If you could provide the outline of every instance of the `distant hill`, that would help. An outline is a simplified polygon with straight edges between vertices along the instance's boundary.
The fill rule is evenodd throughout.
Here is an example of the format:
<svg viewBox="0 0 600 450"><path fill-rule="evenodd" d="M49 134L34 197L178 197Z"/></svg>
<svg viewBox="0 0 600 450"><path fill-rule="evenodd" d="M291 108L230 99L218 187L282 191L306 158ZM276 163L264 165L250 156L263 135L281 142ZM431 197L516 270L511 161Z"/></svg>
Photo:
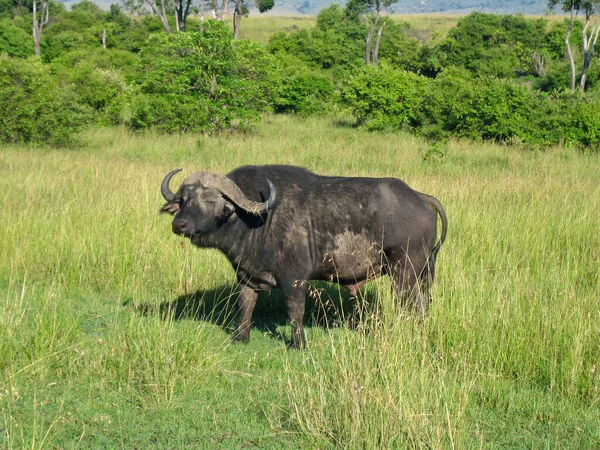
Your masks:
<svg viewBox="0 0 600 450"><path fill-rule="evenodd" d="M541 0L426 0L400 0L390 8L396 14L412 14L435 13L458 14L467 14L474 11L503 14L512 14L519 13L531 15L540 15L545 13L547 9L547 0ZM315 15L322 9L336 2L331 0L275 0L275 7L269 14L273 15L282 14L302 14ZM346 1L336 1L343 6Z"/></svg>
<svg viewBox="0 0 600 450"><path fill-rule="evenodd" d="M511 14L520 13L530 15L540 15L545 13L547 9L547 0L416 0L400 0L390 8L396 14L422 14L426 13L467 14L474 11L503 14ZM316 15L319 11L333 3L345 4L346 0L337 1L331 0L275 0L275 7L267 14L272 16L291 15ZM118 0L92 0L106 10L111 3L118 3ZM63 1L66 6L77 3L77 0Z"/></svg>

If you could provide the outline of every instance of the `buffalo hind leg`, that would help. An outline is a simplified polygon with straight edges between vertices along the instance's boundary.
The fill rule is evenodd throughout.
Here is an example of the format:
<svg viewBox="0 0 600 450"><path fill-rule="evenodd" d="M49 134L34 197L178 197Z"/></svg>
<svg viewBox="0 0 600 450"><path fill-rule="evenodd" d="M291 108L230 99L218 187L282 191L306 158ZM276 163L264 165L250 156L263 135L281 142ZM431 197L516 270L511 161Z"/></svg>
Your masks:
<svg viewBox="0 0 600 450"><path fill-rule="evenodd" d="M393 285L396 292L396 297L402 307L415 313L422 318L426 317L430 302L428 277L424 277L416 273L412 265L408 264L408 268L406 265L398 265L392 273Z"/></svg>
<svg viewBox="0 0 600 450"><path fill-rule="evenodd" d="M299 349L304 348L306 343L303 326L304 315L305 313L306 293L308 288L308 282L299 280L280 285L286 302L288 317L292 331L292 346Z"/></svg>
<svg viewBox="0 0 600 450"><path fill-rule="evenodd" d="M239 342L248 342L250 338L250 330L253 312L259 293L247 286L243 286L239 295L238 302L238 326L234 334L233 339Z"/></svg>

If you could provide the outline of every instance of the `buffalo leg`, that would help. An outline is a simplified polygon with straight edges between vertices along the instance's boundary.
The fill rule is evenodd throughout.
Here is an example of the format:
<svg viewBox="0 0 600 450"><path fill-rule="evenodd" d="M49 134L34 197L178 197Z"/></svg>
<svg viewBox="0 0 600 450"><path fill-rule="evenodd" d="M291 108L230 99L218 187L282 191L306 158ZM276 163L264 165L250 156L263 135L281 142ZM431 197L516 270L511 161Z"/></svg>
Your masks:
<svg viewBox="0 0 600 450"><path fill-rule="evenodd" d="M305 339L303 327L303 323L305 311L306 295L308 286L308 282L304 281L294 281L285 288L282 287L283 294L287 305L288 317L292 331L292 346L299 349L305 348Z"/></svg>
<svg viewBox="0 0 600 450"><path fill-rule="evenodd" d="M238 327L234 335L234 340L242 342L248 342L250 337L250 329L253 311L258 297L258 293L252 289L246 286L243 286L238 299L238 309L239 313L238 320Z"/></svg>
<svg viewBox="0 0 600 450"><path fill-rule="evenodd" d="M396 291L396 296L402 307L416 313L423 318L426 316L430 301L428 285L428 278L425 272L422 268L425 265L417 258L410 259L405 253L402 259L395 264L391 272L394 287Z"/></svg>

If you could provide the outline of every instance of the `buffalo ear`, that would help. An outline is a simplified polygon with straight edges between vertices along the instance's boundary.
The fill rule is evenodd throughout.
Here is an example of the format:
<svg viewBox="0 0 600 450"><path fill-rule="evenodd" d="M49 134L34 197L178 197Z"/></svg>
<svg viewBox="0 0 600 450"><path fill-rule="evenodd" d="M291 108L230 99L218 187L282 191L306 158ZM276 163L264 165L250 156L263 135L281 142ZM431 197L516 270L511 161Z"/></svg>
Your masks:
<svg viewBox="0 0 600 450"><path fill-rule="evenodd" d="M218 226L225 224L228 220L235 210L235 206L223 198L221 198L219 202L215 206L216 218L216 222Z"/></svg>
<svg viewBox="0 0 600 450"><path fill-rule="evenodd" d="M223 213L226 218L229 218L235 211L235 206L231 203L229 201L225 201L225 203L223 209Z"/></svg>
<svg viewBox="0 0 600 450"><path fill-rule="evenodd" d="M160 212L163 213L167 213L172 215L178 212L180 208L180 206L178 202L168 202L161 208Z"/></svg>

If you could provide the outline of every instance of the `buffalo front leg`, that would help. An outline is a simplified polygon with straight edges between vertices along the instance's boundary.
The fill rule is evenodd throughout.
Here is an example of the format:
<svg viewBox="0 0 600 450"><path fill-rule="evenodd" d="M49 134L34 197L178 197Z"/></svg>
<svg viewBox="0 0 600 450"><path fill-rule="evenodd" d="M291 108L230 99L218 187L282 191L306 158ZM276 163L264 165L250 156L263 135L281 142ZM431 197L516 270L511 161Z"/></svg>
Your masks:
<svg viewBox="0 0 600 450"><path fill-rule="evenodd" d="M308 282L304 281L294 281L285 287L282 287L282 291L286 301L288 316L292 331L292 346L299 349L304 348L306 343L303 327L303 323L305 311L306 295L308 286Z"/></svg>
<svg viewBox="0 0 600 450"><path fill-rule="evenodd" d="M233 337L235 341L242 342L248 342L250 337L250 329L253 311L258 297L258 293L252 289L246 286L243 286L239 295L238 302L238 326Z"/></svg>

